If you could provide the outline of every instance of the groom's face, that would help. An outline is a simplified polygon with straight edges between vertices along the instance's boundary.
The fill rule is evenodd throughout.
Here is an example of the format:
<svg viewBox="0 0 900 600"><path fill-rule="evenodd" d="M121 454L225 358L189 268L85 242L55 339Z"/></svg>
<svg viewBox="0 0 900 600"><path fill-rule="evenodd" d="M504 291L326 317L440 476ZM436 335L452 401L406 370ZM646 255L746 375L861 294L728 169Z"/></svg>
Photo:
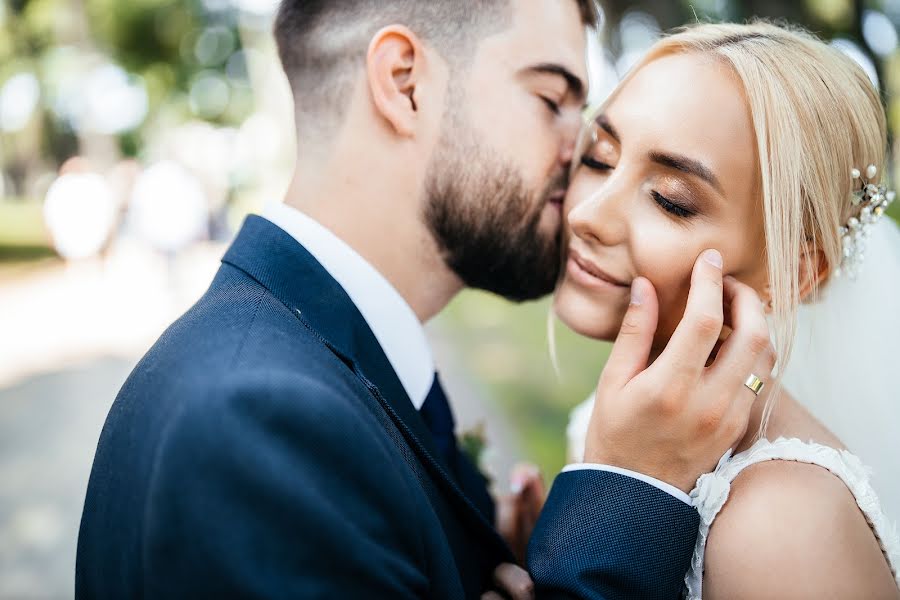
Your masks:
<svg viewBox="0 0 900 600"><path fill-rule="evenodd" d="M561 208L568 180L567 175L580 125L587 83L585 60L585 29L576 2L555 0L513 0L514 18L511 27L482 41L468 69L455 75L451 81L441 138L429 164L424 218L443 251L446 262L469 287L488 290L514 300L534 299L554 290L561 264Z"/></svg>

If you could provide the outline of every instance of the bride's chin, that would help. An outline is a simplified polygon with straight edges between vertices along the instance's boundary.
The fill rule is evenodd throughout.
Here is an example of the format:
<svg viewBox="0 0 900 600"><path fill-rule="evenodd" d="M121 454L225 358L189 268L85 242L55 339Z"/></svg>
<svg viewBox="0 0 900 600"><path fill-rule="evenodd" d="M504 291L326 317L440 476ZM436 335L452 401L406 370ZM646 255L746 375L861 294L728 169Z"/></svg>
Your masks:
<svg viewBox="0 0 900 600"><path fill-rule="evenodd" d="M554 296L553 309L555 316L574 332L585 337L598 340L613 341L616 337L627 307L612 306L611 303L584 296L582 292L570 289L563 283L557 290Z"/></svg>

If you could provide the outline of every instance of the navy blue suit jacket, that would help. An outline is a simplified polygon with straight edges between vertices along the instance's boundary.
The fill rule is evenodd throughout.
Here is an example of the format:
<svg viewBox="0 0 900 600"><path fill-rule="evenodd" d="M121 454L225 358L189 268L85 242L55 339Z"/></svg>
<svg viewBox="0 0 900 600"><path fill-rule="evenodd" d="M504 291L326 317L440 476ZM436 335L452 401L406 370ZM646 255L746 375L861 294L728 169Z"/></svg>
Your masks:
<svg viewBox="0 0 900 600"><path fill-rule="evenodd" d="M248 218L206 294L161 336L128 378L111 409L98 444L81 523L76 570L77 598L475 598L489 587L494 566L513 557L490 523L492 508L482 480L469 471L451 472L364 319L338 284L296 240L263 218ZM696 535L697 515L691 508L653 487L622 476L590 470L558 476L531 545L529 565L543 597L677 598Z"/></svg>

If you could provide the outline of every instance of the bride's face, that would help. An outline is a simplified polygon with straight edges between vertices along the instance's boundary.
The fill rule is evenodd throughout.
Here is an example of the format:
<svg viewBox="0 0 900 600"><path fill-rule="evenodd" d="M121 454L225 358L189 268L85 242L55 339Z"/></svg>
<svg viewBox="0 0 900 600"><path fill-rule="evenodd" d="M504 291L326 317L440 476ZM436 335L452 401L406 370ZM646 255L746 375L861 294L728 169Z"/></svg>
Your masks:
<svg viewBox="0 0 900 600"><path fill-rule="evenodd" d="M766 284L765 244L755 136L741 83L728 66L704 54L677 54L658 58L640 69L619 92L596 121L596 140L587 146L566 198L568 263L555 297L555 313L577 333L599 339L614 339L630 301L630 283L639 275L653 282L659 298L660 318L654 349L660 351L683 316L694 262L704 249L718 248L724 256L724 271L762 292Z"/></svg>

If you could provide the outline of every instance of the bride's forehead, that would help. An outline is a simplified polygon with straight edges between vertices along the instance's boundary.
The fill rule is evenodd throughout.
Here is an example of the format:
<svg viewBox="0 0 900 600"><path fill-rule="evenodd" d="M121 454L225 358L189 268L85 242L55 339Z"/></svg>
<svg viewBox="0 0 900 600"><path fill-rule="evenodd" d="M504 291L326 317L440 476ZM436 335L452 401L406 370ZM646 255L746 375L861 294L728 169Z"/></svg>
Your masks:
<svg viewBox="0 0 900 600"><path fill-rule="evenodd" d="M744 151L754 151L752 122L742 83L731 68L722 61L708 54L698 53L680 53L657 58L640 67L621 87L608 105L606 113L626 143L629 138L636 143L646 138L650 141L661 138L667 142L716 147L720 152L725 147L738 147Z"/></svg>
<svg viewBox="0 0 900 600"><path fill-rule="evenodd" d="M610 104L610 109L617 108L626 116L631 113L646 118L659 114L669 118L677 117L677 120L700 121L709 124L726 121L748 112L742 84L732 69L722 61L709 54L692 52L666 55L652 60L638 68L633 75L624 81Z"/></svg>

